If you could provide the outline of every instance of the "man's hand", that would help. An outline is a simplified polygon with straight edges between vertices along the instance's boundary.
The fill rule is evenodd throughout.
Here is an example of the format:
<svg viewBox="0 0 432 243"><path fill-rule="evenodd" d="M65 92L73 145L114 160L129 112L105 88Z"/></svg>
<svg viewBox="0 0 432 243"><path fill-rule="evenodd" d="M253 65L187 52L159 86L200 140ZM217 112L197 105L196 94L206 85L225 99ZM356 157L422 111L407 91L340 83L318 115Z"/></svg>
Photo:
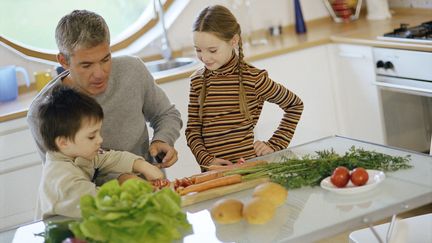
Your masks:
<svg viewBox="0 0 432 243"><path fill-rule="evenodd" d="M168 144L162 141L157 140L152 142L149 148L149 152L151 156L155 157L159 154L165 154L164 158L162 159L162 163L157 166L161 168L166 168L172 166L178 159L177 154L178 154L176 150Z"/></svg>
<svg viewBox="0 0 432 243"><path fill-rule="evenodd" d="M261 156L272 153L275 151L263 142L261 141L255 141L253 147L254 145L254 149L257 156Z"/></svg>

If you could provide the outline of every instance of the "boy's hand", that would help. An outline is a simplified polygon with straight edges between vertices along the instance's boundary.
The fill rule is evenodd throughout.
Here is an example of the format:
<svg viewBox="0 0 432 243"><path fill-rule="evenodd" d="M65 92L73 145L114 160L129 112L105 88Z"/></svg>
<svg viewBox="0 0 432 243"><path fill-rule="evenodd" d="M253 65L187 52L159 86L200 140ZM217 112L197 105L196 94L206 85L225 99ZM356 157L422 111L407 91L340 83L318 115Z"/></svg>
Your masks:
<svg viewBox="0 0 432 243"><path fill-rule="evenodd" d="M177 154L178 154L176 150L167 143L157 140L152 142L149 148L149 152L152 157L156 157L160 154L165 154L160 165L160 168L166 168L172 166L178 159Z"/></svg>
<svg viewBox="0 0 432 243"><path fill-rule="evenodd" d="M136 159L133 165L133 171L136 172L140 173L149 181L160 179L164 178L164 175L162 171L157 167L148 162L141 159Z"/></svg>
<svg viewBox="0 0 432 243"><path fill-rule="evenodd" d="M120 175L117 179L118 180L120 185L121 185L126 181L130 179L138 179L142 180L143 179L134 174L130 173L124 173Z"/></svg>

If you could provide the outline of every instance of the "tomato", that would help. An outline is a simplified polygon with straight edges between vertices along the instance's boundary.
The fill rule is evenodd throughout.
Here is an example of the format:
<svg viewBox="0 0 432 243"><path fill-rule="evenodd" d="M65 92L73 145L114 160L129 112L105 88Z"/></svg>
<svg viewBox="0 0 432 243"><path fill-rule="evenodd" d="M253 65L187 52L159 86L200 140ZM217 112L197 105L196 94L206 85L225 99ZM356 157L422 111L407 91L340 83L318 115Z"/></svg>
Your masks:
<svg viewBox="0 0 432 243"><path fill-rule="evenodd" d="M338 166L333 172L330 179L333 185L340 188L345 187L348 183L350 178L350 174L348 169L347 168L343 166Z"/></svg>
<svg viewBox="0 0 432 243"><path fill-rule="evenodd" d="M360 167L356 167L351 173L351 180L353 184L357 186L361 186L367 183L367 182L369 178L367 171L364 168Z"/></svg>

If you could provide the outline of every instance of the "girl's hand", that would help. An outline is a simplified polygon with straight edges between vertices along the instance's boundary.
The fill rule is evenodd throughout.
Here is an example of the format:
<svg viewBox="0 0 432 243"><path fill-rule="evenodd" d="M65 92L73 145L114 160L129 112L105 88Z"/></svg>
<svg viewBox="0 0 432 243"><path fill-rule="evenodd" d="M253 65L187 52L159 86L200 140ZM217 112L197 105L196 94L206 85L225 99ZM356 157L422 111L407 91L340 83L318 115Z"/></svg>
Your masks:
<svg viewBox="0 0 432 243"><path fill-rule="evenodd" d="M263 142L261 141L257 141L255 142L254 143L254 149L257 156L261 156L275 152L275 151Z"/></svg>
<svg viewBox="0 0 432 243"><path fill-rule="evenodd" d="M219 158L217 158L215 157L213 161L212 160L211 165L230 165L233 163L231 162L230 161Z"/></svg>

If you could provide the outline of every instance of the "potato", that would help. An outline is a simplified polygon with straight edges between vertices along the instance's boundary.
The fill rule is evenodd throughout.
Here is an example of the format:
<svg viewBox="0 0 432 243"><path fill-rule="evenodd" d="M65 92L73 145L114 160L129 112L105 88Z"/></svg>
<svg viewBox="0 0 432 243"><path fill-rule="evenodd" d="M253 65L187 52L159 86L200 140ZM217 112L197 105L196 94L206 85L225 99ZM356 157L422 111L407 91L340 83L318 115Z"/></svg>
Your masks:
<svg viewBox="0 0 432 243"><path fill-rule="evenodd" d="M288 193L287 189L279 184L271 182L267 182L262 184L261 184L256 187L253 192L253 197L259 197L267 199L273 203L278 207L284 204L286 200Z"/></svg>
<svg viewBox="0 0 432 243"><path fill-rule="evenodd" d="M241 220L242 218L243 203L241 201L234 199L221 199L215 203L211 209L211 215L212 217L217 223L222 224L228 224L235 223Z"/></svg>
<svg viewBox="0 0 432 243"><path fill-rule="evenodd" d="M254 197L251 201L244 206L243 211L243 216L246 221L251 224L264 224L271 220L275 214L276 208L275 204L268 200L264 198L258 197Z"/></svg>

